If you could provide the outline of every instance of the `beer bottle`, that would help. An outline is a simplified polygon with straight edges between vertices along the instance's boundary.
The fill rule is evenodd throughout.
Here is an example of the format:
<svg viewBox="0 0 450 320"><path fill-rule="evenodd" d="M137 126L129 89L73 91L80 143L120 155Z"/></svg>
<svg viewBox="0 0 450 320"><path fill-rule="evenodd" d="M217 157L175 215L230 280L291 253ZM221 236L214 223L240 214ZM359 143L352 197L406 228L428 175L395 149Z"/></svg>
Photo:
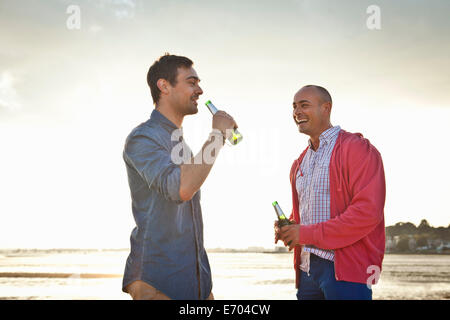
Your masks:
<svg viewBox="0 0 450 320"><path fill-rule="evenodd" d="M237 129L233 129L232 131L232 135L228 140L231 145L235 145L239 143L243 138L241 134ZM218 110L212 103L209 99L205 104L208 108L210 112L211 112L213 116Z"/></svg>
<svg viewBox="0 0 450 320"><path fill-rule="evenodd" d="M291 225L292 223L284 214L282 210L277 201L274 201L272 204L275 210L276 214L278 218L278 227L280 228L287 225ZM288 245L290 245L291 241L289 241Z"/></svg>

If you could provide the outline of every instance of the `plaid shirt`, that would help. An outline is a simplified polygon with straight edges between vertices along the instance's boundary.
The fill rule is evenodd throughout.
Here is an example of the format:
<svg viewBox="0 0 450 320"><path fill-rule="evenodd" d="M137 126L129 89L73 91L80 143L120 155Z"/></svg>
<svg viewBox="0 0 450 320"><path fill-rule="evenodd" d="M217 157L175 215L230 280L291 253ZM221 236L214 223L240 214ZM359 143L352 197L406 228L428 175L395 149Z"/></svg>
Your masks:
<svg viewBox="0 0 450 320"><path fill-rule="evenodd" d="M319 147L315 152L312 148L311 141L309 141L309 147L301 164L297 174L296 183L297 192L299 196L299 208L301 225L306 225L315 224L326 221L330 219L330 201L329 178L329 165L333 149L340 130L340 126L335 126L323 132L319 137L320 142ZM304 251L313 253L324 259L334 261L334 251L321 249L314 246L304 246Z"/></svg>

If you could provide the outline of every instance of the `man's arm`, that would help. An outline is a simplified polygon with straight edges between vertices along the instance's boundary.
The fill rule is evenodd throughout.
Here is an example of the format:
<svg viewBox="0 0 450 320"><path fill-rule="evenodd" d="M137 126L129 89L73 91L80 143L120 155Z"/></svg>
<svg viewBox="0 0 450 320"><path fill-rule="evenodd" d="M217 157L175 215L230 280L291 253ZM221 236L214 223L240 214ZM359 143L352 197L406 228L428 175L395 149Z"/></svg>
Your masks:
<svg viewBox="0 0 450 320"><path fill-rule="evenodd" d="M171 159L170 153L160 143L157 134L140 131L136 133L128 139L125 145L123 156L126 164L135 170L143 179L149 187L154 189L168 200L178 202L182 202L179 196L180 176L180 168Z"/></svg>
<svg viewBox="0 0 450 320"><path fill-rule="evenodd" d="M291 225L282 228L280 239L287 243L292 240L290 249L296 245L303 244L314 245L323 249L338 249L352 244L358 241L367 235L379 224L383 217L383 211L385 199L385 181L384 170L381 157L379 153L373 146L369 146L364 154L363 159L354 159L351 164L355 164L349 168L349 178L353 193L353 197L350 204L345 211L338 216L334 218L321 223L310 225Z"/></svg>
<svg viewBox="0 0 450 320"><path fill-rule="evenodd" d="M232 117L222 111L218 111L213 117L213 131L210 135L210 137L205 143L202 148L196 156L190 159L190 163L180 165L181 172L180 177L180 185L179 194L182 201L186 201L190 200L203 184L212 168L220 150L224 142L224 137L229 133L229 129L238 128Z"/></svg>

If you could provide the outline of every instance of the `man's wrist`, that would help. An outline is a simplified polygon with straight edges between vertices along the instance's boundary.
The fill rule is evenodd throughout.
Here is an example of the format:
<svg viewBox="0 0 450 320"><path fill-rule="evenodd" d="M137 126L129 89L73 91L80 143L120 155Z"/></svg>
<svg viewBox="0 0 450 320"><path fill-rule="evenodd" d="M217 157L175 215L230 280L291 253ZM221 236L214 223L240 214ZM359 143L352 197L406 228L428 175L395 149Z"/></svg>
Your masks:
<svg viewBox="0 0 450 320"><path fill-rule="evenodd" d="M216 139L223 139L219 141L223 142L222 143L222 147L224 145L225 141L225 137L223 133L218 129L213 128L209 136L211 140L211 137L214 137Z"/></svg>

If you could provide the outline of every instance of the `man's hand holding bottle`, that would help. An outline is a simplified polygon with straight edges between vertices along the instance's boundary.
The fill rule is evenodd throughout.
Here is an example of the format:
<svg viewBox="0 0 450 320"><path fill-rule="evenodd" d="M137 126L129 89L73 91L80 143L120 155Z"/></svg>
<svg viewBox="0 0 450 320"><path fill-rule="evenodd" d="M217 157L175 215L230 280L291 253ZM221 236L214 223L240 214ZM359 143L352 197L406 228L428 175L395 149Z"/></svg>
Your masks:
<svg viewBox="0 0 450 320"><path fill-rule="evenodd" d="M275 210L276 214L278 218L274 223L275 237L275 245L279 240L283 240L285 246L289 246L289 250L291 250L297 245L299 245L299 231L300 225L291 220L287 219L277 201L272 203Z"/></svg>
<svg viewBox="0 0 450 320"><path fill-rule="evenodd" d="M225 139L229 139L232 134L232 129L234 129L238 127L234 119L228 114L224 111L216 111L218 112L213 115L212 124L212 128L220 131Z"/></svg>

